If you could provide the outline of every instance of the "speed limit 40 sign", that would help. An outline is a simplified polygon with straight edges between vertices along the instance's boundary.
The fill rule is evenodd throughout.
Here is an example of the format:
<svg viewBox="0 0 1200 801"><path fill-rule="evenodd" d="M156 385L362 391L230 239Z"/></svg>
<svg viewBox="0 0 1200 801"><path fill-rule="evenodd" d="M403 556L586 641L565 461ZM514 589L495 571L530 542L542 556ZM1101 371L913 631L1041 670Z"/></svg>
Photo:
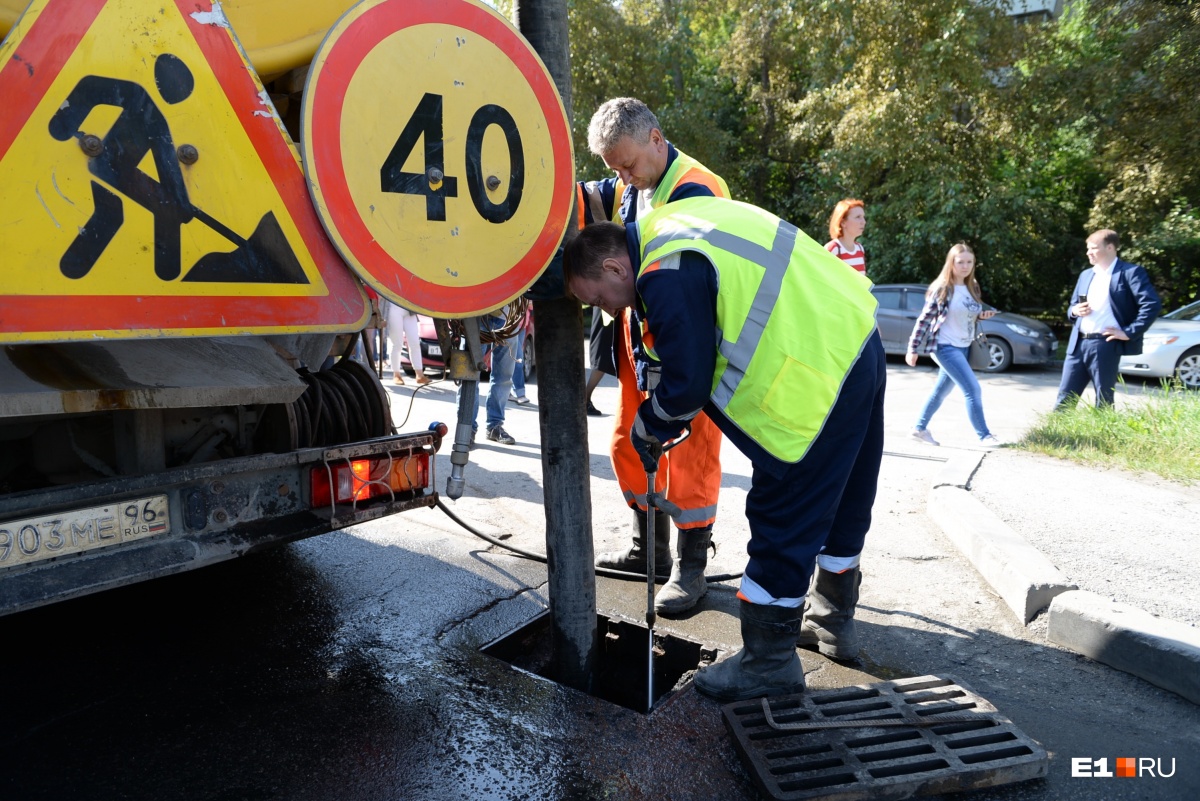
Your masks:
<svg viewBox="0 0 1200 801"><path fill-rule="evenodd" d="M574 170L570 133L562 103L548 71L524 39L494 9L473 0L365 0L347 12L327 34L309 73L302 119L303 159L313 201L333 242L362 278L386 297L415 310L442 317L470 317L506 304L530 286L553 256L569 222Z"/></svg>

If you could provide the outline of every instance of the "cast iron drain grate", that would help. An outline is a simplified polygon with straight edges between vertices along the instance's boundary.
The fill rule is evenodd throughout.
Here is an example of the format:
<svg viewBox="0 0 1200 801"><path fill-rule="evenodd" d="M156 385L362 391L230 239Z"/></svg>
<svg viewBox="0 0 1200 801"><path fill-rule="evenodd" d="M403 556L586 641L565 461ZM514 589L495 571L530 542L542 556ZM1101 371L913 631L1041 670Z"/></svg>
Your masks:
<svg viewBox="0 0 1200 801"><path fill-rule="evenodd" d="M925 676L914 678L793 695L726 704L722 709L724 720L756 785L767 797L781 801L797 799L898 799L1001 785L1046 776L1049 759L1044 749L996 711L994 706L952 677ZM812 730L797 730L807 724Z"/></svg>

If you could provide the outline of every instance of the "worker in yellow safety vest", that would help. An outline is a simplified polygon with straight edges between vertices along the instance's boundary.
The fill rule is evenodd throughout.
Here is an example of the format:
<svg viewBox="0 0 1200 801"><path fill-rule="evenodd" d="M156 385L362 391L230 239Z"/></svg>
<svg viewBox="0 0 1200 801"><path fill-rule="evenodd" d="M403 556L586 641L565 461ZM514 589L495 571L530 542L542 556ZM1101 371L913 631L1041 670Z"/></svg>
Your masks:
<svg viewBox="0 0 1200 801"><path fill-rule="evenodd" d="M658 208L631 225L599 224L587 227L565 250L564 269L569 288L582 301L614 312L627 309L647 328L642 344L662 365L658 384L640 405L628 437L647 470L654 467L665 443L679 436L687 422L703 412L752 462L753 474L745 505L751 536L739 594L743 650L696 673L698 690L724 702L804 690L803 670L795 650L797 644L815 645L825 654L848 659L858 653L854 614L861 577L859 562L875 496L883 447L884 353L874 320L875 303L867 277L841 267L835 257L792 225L759 208L729 200L695 197Z"/></svg>

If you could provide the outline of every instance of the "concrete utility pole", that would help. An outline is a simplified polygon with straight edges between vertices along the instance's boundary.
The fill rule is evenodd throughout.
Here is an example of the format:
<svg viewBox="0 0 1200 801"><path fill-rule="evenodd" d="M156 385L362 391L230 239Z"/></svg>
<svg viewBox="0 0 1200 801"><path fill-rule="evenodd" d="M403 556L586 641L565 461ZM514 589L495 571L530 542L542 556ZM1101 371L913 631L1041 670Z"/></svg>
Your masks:
<svg viewBox="0 0 1200 801"><path fill-rule="evenodd" d="M590 693L596 664L597 644L596 601L585 399L582 316L580 304L572 298L533 302L538 352L538 396L542 449L549 587L556 680L568 686ZM562 98L568 120L572 117L569 46L566 0L514 0L514 23L546 64ZM568 239L575 232L568 228Z"/></svg>

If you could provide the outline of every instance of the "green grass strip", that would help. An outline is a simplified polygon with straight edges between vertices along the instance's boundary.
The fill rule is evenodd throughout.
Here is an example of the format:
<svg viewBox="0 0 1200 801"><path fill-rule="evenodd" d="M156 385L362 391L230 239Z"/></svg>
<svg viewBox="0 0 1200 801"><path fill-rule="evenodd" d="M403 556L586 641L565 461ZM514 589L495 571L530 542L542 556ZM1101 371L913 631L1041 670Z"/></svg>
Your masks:
<svg viewBox="0 0 1200 801"><path fill-rule="evenodd" d="M1045 414L1016 446L1023 449L1081 463L1156 473L1164 478L1181 481L1200 480L1200 395L1165 383L1163 392L1147 395L1143 401L1121 408L1098 409L1081 403L1071 411Z"/></svg>

